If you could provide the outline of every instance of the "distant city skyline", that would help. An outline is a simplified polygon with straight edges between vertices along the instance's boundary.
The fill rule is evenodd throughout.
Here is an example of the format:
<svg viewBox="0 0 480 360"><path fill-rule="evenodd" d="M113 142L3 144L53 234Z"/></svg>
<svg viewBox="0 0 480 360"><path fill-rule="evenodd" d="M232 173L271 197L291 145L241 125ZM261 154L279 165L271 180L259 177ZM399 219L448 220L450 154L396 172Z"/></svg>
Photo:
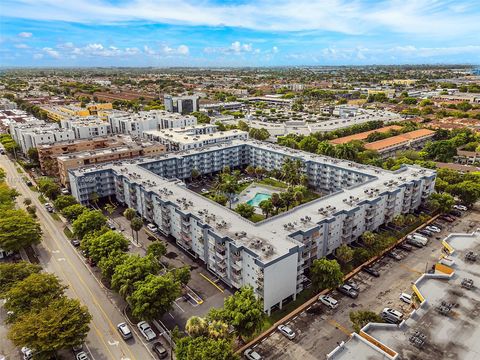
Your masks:
<svg viewBox="0 0 480 360"><path fill-rule="evenodd" d="M480 2L476 0L453 1L449 0L403 0L379 1L369 0L347 1L342 0L300 1L205 0L199 3L189 0L168 1L134 0L106 0L63 2L52 0L2 0L0 35L0 66L74 66L204 66L208 67L330 65L455 64L480 64Z"/></svg>

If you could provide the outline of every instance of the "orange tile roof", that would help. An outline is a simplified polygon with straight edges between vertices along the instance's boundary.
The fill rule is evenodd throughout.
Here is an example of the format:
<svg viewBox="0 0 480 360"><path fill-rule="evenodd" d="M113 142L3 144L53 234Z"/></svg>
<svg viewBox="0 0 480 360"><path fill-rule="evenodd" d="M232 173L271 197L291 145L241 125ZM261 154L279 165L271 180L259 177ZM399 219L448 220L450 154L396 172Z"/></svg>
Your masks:
<svg viewBox="0 0 480 360"><path fill-rule="evenodd" d="M370 134L375 133L384 133L389 131L390 130L398 130L402 129L402 127L398 125L392 125L388 126L373 130L360 133L335 139L334 139L329 142L335 145L347 143L353 140L365 140Z"/></svg>
<svg viewBox="0 0 480 360"><path fill-rule="evenodd" d="M403 143L408 143L409 141L419 139L427 136L431 136L435 134L435 131L430 130L426 129L420 129L411 132L395 136L385 139L370 143L366 144L365 147L366 149L380 151L395 145L399 145Z"/></svg>

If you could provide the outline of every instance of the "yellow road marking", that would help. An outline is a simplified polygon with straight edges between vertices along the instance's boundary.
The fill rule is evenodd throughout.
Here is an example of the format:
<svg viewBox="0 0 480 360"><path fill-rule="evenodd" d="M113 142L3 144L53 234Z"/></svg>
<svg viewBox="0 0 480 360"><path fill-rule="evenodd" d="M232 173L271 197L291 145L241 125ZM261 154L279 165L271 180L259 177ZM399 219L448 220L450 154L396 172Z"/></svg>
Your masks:
<svg viewBox="0 0 480 360"><path fill-rule="evenodd" d="M199 273L203 278L209 282L214 286L220 291L223 293L224 293L224 290L221 288L215 283L210 279L201 273Z"/></svg>
<svg viewBox="0 0 480 360"><path fill-rule="evenodd" d="M328 321L328 322L337 329L341 331L345 334L349 336L353 332L351 331L333 319L332 319Z"/></svg>

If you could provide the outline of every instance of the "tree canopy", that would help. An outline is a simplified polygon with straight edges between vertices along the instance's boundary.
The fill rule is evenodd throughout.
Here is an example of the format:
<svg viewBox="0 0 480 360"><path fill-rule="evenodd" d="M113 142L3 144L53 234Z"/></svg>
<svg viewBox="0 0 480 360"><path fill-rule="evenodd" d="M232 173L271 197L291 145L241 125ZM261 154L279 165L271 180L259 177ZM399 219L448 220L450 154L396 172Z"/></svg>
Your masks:
<svg viewBox="0 0 480 360"><path fill-rule="evenodd" d="M87 234L96 230L99 230L106 225L107 220L105 216L103 215L101 211L97 210L89 210L87 209L79 215L73 223L73 228L75 235L81 239Z"/></svg>
<svg viewBox="0 0 480 360"><path fill-rule="evenodd" d="M111 281L112 287L123 296L130 295L135 289L134 284L138 281L144 280L148 275L157 273L159 269L159 265L152 255L148 255L144 257L137 255L128 255L124 260L124 261L115 267Z"/></svg>
<svg viewBox="0 0 480 360"><path fill-rule="evenodd" d="M0 298L16 283L23 280L33 274L41 272L41 266L35 264L31 264L25 261L21 261L16 263L0 263Z"/></svg>
<svg viewBox="0 0 480 360"><path fill-rule="evenodd" d="M27 246L39 243L41 239L42 232L39 223L34 220L28 213L23 210L4 210L0 212L0 247L5 250L10 251L17 251Z"/></svg>
<svg viewBox="0 0 480 360"><path fill-rule="evenodd" d="M318 290L324 289L335 288L343 283L343 274L341 270L340 266L336 260L328 260L324 258L320 259L314 260L310 270L311 279L313 287Z"/></svg>

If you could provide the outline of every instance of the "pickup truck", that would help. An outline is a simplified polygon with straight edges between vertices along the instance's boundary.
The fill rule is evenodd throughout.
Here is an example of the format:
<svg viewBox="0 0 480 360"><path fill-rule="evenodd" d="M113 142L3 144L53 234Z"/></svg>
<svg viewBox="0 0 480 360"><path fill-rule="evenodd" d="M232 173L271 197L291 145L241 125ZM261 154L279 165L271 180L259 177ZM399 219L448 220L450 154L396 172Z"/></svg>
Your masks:
<svg viewBox="0 0 480 360"><path fill-rule="evenodd" d="M145 321L142 321L137 324L137 327L143 336L144 336L147 341L151 341L157 337L156 333L153 331L149 324Z"/></svg>

